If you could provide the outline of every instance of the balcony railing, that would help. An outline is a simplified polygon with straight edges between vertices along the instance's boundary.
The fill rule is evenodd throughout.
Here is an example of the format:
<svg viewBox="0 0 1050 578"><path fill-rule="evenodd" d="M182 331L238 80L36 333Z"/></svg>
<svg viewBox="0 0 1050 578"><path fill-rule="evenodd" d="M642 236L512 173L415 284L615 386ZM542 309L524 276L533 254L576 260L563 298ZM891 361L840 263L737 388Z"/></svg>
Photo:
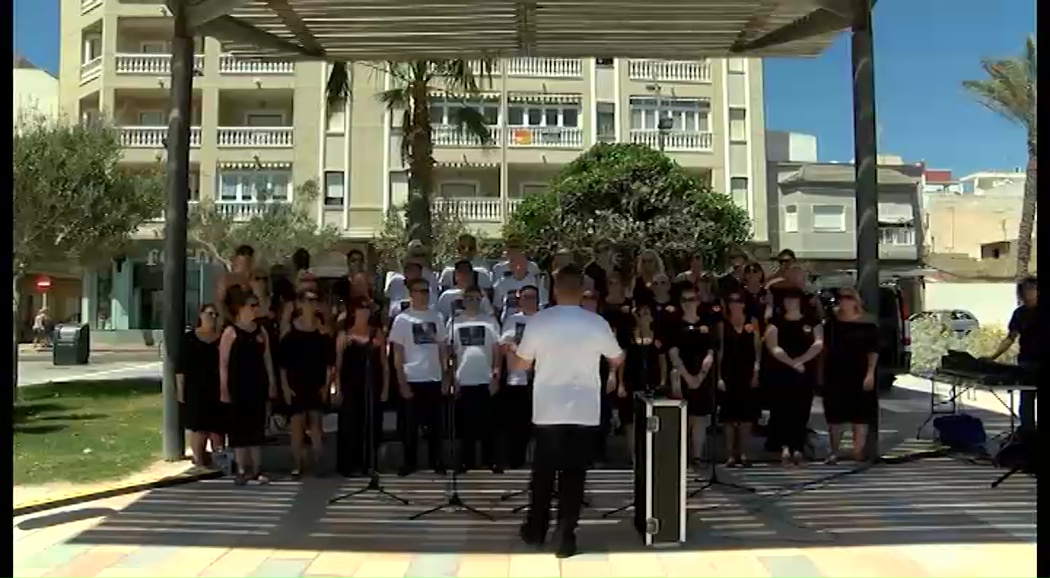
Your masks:
<svg viewBox="0 0 1050 578"><path fill-rule="evenodd" d="M82 14L86 14L91 11L103 4L103 0L81 0L81 8Z"/></svg>
<svg viewBox="0 0 1050 578"><path fill-rule="evenodd" d="M628 66L628 72L630 79L638 81L645 81L654 80L672 82L711 82L711 69L709 61L676 61L654 60L630 60Z"/></svg>
<svg viewBox="0 0 1050 578"><path fill-rule="evenodd" d="M127 148L165 148L166 142L168 127L138 126L123 126L119 128L120 143ZM191 127L190 142L191 147L200 147L201 139L201 127Z"/></svg>
<svg viewBox="0 0 1050 578"><path fill-rule="evenodd" d="M167 54L147 54L119 53L115 56L115 69L117 74L144 75L159 75L170 74L171 66L171 56ZM204 54L197 54L194 58L194 68L199 71L203 71L204 65Z"/></svg>
<svg viewBox="0 0 1050 578"><path fill-rule="evenodd" d="M219 147L238 148L267 147L272 148L289 148L293 146L294 127L220 127L217 131L217 143Z"/></svg>
<svg viewBox="0 0 1050 578"><path fill-rule="evenodd" d="M494 78L499 76L501 67L505 61L508 66L507 72L508 76L521 77L548 78L582 78L583 67L581 59L567 58L517 57L501 61L494 62L491 73ZM481 70L480 63L474 62L474 74L479 74Z"/></svg>
<svg viewBox="0 0 1050 578"><path fill-rule="evenodd" d="M502 216L502 201L497 197L475 198L464 198L446 197L433 199L433 205L436 210L446 210L454 214L462 221L476 223L500 223L505 220ZM522 199L508 199L508 219Z"/></svg>
<svg viewBox="0 0 1050 578"><path fill-rule="evenodd" d="M508 132L508 147L515 147L564 148L574 149L583 148L583 136L582 129L578 127L507 127Z"/></svg>
<svg viewBox="0 0 1050 578"><path fill-rule="evenodd" d="M669 151L713 151L713 133L705 132L679 131L668 131L663 134L664 150ZM653 129L636 129L630 131L631 143L644 144L654 148L659 148L660 140L660 131Z"/></svg>
<svg viewBox="0 0 1050 578"><path fill-rule="evenodd" d="M262 215L266 211L267 207L276 204L288 203L289 201L285 199L275 199L267 201L234 201L218 200L214 201L214 207L219 214L225 217L230 218L236 222L248 221L253 217ZM196 203L196 201L191 201L191 203Z"/></svg>
<svg viewBox="0 0 1050 578"><path fill-rule="evenodd" d="M81 65L80 76L81 83L85 83L97 78L102 75L102 57L98 56L86 62Z"/></svg>
<svg viewBox="0 0 1050 578"><path fill-rule="evenodd" d="M294 62L274 59L259 58L255 59L238 57L232 54L221 54L219 61L219 71L223 74L246 74L257 75L280 74L294 74Z"/></svg>

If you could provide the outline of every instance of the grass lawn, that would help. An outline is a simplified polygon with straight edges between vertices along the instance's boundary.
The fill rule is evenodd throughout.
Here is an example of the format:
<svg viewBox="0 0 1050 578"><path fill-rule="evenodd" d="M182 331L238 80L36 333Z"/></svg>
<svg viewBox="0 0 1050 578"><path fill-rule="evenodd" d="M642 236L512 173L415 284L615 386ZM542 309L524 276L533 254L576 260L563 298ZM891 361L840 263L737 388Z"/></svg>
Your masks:
<svg viewBox="0 0 1050 578"><path fill-rule="evenodd" d="M14 485L37 484L60 481L81 483L120 478L136 473L160 458L161 449L162 406L160 380L135 379L124 380L60 383L19 388L21 398L14 407L13 434L13 481Z"/></svg>

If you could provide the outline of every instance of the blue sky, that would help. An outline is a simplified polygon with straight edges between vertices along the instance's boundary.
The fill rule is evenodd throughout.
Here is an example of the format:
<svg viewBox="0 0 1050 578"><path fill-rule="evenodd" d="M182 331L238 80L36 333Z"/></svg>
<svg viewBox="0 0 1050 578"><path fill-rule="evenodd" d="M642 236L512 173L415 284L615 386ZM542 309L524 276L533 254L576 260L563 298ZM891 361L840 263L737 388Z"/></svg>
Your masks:
<svg viewBox="0 0 1050 578"><path fill-rule="evenodd" d="M881 152L901 155L908 161L925 160L931 167L950 169L960 176L977 170L1023 166L1026 161L1022 131L976 104L961 88L961 80L980 78L979 60L983 57L1002 57L1020 54L1025 37L1035 31L1035 0L880 0L874 14L877 111ZM848 35L842 35L826 53L815 59L770 59L765 62L766 124L770 130L788 130L818 135L820 160L848 161L852 158L851 73ZM14 48L39 66L58 72L58 0L14 0Z"/></svg>

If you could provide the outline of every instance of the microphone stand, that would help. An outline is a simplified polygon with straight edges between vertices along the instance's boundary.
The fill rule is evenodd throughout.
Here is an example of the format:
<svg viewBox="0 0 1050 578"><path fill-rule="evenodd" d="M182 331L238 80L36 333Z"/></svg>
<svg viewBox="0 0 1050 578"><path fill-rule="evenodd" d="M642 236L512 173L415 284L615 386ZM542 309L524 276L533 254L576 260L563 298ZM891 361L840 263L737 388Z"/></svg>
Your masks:
<svg viewBox="0 0 1050 578"><path fill-rule="evenodd" d="M451 390L446 400L448 424L447 430L449 447L452 459L452 473L445 502L426 510L413 515L408 520L416 520L437 512L447 509L457 509L491 521L495 521L494 517L471 506L463 501L459 493L458 478L459 464L455 463L460 454L456 451L456 430L455 426L456 412L456 397L459 389L455 377L455 369L457 365L457 357L455 343L456 317L457 311L453 311L450 322L449 349L449 365L452 371Z"/></svg>
<svg viewBox="0 0 1050 578"><path fill-rule="evenodd" d="M378 468L378 445L375 440L376 418L375 414L374 383L370 368L374 345L375 328L369 330L368 349L364 364L364 379L365 427L367 428L365 438L365 450L368 454L368 469L369 481L366 486L328 500L330 505L367 492L372 491L400 502L407 506L411 503L407 500L384 489L382 485Z"/></svg>

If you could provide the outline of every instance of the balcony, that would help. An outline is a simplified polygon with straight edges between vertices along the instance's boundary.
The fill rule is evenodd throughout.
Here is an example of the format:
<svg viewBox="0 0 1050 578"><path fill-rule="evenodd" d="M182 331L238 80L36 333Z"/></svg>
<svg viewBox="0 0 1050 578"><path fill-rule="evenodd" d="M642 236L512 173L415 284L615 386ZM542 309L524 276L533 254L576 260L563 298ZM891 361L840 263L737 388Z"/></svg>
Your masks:
<svg viewBox="0 0 1050 578"><path fill-rule="evenodd" d="M168 128L156 126L123 126L118 129L121 144L127 148L165 148ZM190 142L191 147L199 148L201 141L201 127L191 127Z"/></svg>
<svg viewBox="0 0 1050 578"><path fill-rule="evenodd" d="M241 127L218 127L217 132L217 145L222 148L293 148L294 137L294 128L290 126L269 127L255 126L245 126Z"/></svg>
<svg viewBox="0 0 1050 578"><path fill-rule="evenodd" d="M500 66L507 64L507 75L514 77L549 78L582 78L583 65L581 59L567 58L517 57L495 62L491 73L494 79L500 75ZM473 68L474 74L480 74L481 70L480 64L475 62Z"/></svg>
<svg viewBox="0 0 1050 578"><path fill-rule="evenodd" d="M294 74L294 62L274 59L251 59L238 57L232 54L221 54L219 61L219 73L225 74L265 75L280 74Z"/></svg>
<svg viewBox="0 0 1050 578"><path fill-rule="evenodd" d="M214 202L214 206L217 212L223 216L231 219L235 222L244 222L249 220L254 217L263 215L269 205L280 203L287 203L287 200L255 201L225 201L219 200ZM193 205L197 201L191 201Z"/></svg>
<svg viewBox="0 0 1050 578"><path fill-rule="evenodd" d="M502 201L498 198L455 198L449 197L447 198L437 198L432 201L434 209L440 211L447 211L454 214L462 221L473 223L501 223L505 220L502 216ZM508 199L508 219L522 199Z"/></svg>
<svg viewBox="0 0 1050 578"><path fill-rule="evenodd" d="M100 77L102 73L102 56L98 56L91 59L81 65L80 74L80 82L83 84Z"/></svg>
<svg viewBox="0 0 1050 578"><path fill-rule="evenodd" d="M163 75L170 74L171 68L171 56L167 54L145 54L119 53L115 56L115 70L117 74L126 75ZM204 65L204 54L197 54L194 58L194 68L199 71L203 71Z"/></svg>
<svg viewBox="0 0 1050 578"><path fill-rule="evenodd" d="M521 148L533 147L542 148L557 148L578 149L583 147L583 135L581 127L506 127L510 132L508 136L508 147Z"/></svg>
<svg viewBox="0 0 1050 578"><path fill-rule="evenodd" d="M709 152L713 150L713 136L711 132L668 131L663 134L664 147L665 151L700 151ZM653 129L635 129L630 131L631 143L643 144L658 150L660 142L660 131Z"/></svg>
<svg viewBox="0 0 1050 578"><path fill-rule="evenodd" d="M676 61L654 60L630 60L628 66L628 73L631 80L639 81L696 82L711 83L711 69L709 61Z"/></svg>

